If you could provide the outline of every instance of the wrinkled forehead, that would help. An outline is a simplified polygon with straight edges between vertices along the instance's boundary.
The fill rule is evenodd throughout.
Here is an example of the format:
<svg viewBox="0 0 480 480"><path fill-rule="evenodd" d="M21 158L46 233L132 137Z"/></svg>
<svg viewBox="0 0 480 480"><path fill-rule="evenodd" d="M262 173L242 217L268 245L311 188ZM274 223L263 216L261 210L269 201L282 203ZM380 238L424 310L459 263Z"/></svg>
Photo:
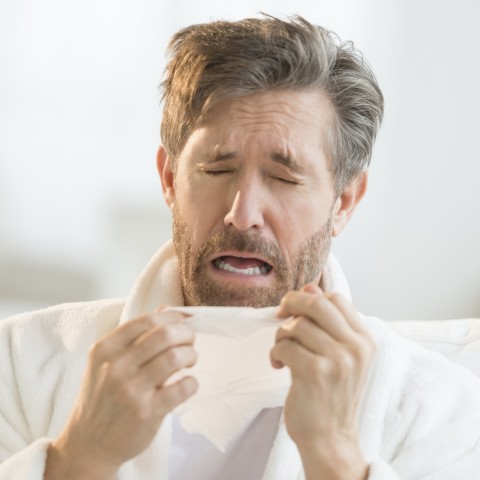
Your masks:
<svg viewBox="0 0 480 480"><path fill-rule="evenodd" d="M257 107L259 113L282 110L291 115L302 114L309 123L326 125L331 123L336 117L333 105L328 96L323 90L310 88L312 89L280 89L261 91L248 94L238 95L220 95L208 98L202 107L197 121L195 127L214 121L220 113L229 109L238 109L247 108L251 106Z"/></svg>
<svg viewBox="0 0 480 480"><path fill-rule="evenodd" d="M260 92L239 97L231 97L212 102L206 107L204 112L191 135L199 134L198 130L208 130L220 143L229 144L232 138L247 138L249 134L273 133L279 138L294 145L299 145L305 148L320 148L326 156L330 159L330 141L333 126L336 120L335 112L329 98L322 92L318 90L276 90L274 91ZM220 145L216 145L217 151L222 149Z"/></svg>

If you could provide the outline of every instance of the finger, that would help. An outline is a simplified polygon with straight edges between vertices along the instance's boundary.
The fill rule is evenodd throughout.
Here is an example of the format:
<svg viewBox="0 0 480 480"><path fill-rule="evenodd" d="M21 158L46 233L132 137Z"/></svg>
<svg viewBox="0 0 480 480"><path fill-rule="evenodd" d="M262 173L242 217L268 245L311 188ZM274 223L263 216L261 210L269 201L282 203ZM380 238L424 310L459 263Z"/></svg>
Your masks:
<svg viewBox="0 0 480 480"><path fill-rule="evenodd" d="M363 362L370 363L377 349L377 343L374 337L362 322L360 315L356 312L348 301L344 297L339 294L334 294L331 299L331 300L344 315L348 320L351 326L355 331L357 337L356 342L351 344L351 351L359 362Z"/></svg>
<svg viewBox="0 0 480 480"><path fill-rule="evenodd" d="M296 341L313 353L328 356L332 351L336 351L339 347L338 342L331 336L309 319L300 315L285 323L277 330L276 339L276 343L288 338Z"/></svg>
<svg viewBox="0 0 480 480"><path fill-rule="evenodd" d="M341 294L337 292L332 293L325 293L326 297L336 306L353 329L361 334L368 333L368 331L363 324L358 313L351 303ZM319 286L313 283L308 283L302 289L302 291L310 293L322 294L323 292Z"/></svg>
<svg viewBox="0 0 480 480"><path fill-rule="evenodd" d="M339 341L352 341L354 332L345 318L338 308L332 303L326 295L322 294L314 294L306 292L291 292L283 297L277 315L281 317L296 316L304 316L310 319L335 339Z"/></svg>
<svg viewBox="0 0 480 480"><path fill-rule="evenodd" d="M132 344L116 356L116 360L123 363L126 373L130 372L132 374L136 372L141 366L170 348L182 345L192 345L194 342L195 334L191 326L181 323L174 323L166 325L158 325L137 338Z"/></svg>
<svg viewBox="0 0 480 480"><path fill-rule="evenodd" d="M324 293L320 287L314 283L308 283L302 287L301 291L308 293L324 294L322 293Z"/></svg>
<svg viewBox="0 0 480 480"><path fill-rule="evenodd" d="M154 313L160 313L166 309L170 308L168 304L160 304L155 308Z"/></svg>
<svg viewBox="0 0 480 480"><path fill-rule="evenodd" d="M197 359L196 351L190 346L181 346L169 349L156 357L141 367L138 374L139 381L142 385L151 386L157 388L162 387L168 378L173 374L184 368L192 367L195 363Z"/></svg>
<svg viewBox="0 0 480 480"><path fill-rule="evenodd" d="M133 342L141 335L156 326L156 322L151 315L145 315L129 321L110 332L98 341L91 349L91 355L94 361L101 363L111 360L123 350L127 346Z"/></svg>
<svg viewBox="0 0 480 480"><path fill-rule="evenodd" d="M342 314L347 321L350 325L352 329L359 333L364 334L369 334L368 330L365 327L361 320L360 316L353 306L342 295L338 293L333 294L329 295L330 300Z"/></svg>
<svg viewBox="0 0 480 480"><path fill-rule="evenodd" d="M189 315L177 311L166 309L168 310L164 310L157 312L155 312L151 315L154 321L158 324L168 324L182 322L184 319L189 317Z"/></svg>
<svg viewBox="0 0 480 480"><path fill-rule="evenodd" d="M165 416L169 413L176 407L190 398L198 389L198 381L193 377L187 376L170 385L164 386L156 391L155 396L155 402L157 406L156 408L157 414L160 418Z"/></svg>
<svg viewBox="0 0 480 480"><path fill-rule="evenodd" d="M312 353L303 346L294 340L287 338L277 343L271 350L270 355L271 363L274 368L279 368L286 366L290 368L292 375L301 378L305 378L311 380L317 375L312 369L312 365L315 365L319 360L323 358Z"/></svg>

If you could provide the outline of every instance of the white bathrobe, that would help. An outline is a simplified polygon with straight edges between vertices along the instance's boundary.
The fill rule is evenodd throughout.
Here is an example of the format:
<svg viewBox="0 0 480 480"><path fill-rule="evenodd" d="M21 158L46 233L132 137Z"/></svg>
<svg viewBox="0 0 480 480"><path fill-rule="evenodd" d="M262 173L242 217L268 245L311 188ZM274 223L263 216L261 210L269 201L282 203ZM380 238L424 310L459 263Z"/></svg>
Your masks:
<svg viewBox="0 0 480 480"><path fill-rule="evenodd" d="M62 305L31 313L14 316L0 323L0 480L42 480L48 444L64 427L78 390L90 346L109 331L141 313L150 311L160 304L182 305L183 300L178 279L178 266L172 244L168 242L149 263L126 299L100 301ZM399 337L377 319L364 317L364 322L377 340L377 352L372 365L359 412L361 448L370 465L369 480L475 480L480 474L480 381L473 374L441 357ZM119 480L167 480L168 474L171 422L168 416L151 445L140 455L122 466ZM300 456L281 422L262 480L299 480L304 478ZM331 256L322 275L322 287L327 291L337 291L350 298L348 286L337 262Z"/></svg>

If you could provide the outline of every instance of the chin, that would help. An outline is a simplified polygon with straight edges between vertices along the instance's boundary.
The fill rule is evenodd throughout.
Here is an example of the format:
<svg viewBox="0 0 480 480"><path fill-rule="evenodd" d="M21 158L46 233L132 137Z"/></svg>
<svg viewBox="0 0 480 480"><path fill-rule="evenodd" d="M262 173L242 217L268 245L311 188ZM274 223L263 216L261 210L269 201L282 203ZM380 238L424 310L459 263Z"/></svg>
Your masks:
<svg viewBox="0 0 480 480"><path fill-rule="evenodd" d="M235 289L216 286L213 289L211 284L206 287L205 283L201 291L191 292L185 292L185 297L189 305L217 306L248 307L260 308L274 306L278 306L285 292L278 292L272 289L254 288L247 288Z"/></svg>

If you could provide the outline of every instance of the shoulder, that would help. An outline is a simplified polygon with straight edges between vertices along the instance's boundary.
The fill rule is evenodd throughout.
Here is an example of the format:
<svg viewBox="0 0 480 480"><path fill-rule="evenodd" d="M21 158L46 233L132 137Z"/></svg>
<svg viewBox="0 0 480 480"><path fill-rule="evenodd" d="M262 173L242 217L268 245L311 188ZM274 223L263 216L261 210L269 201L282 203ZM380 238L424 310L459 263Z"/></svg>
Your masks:
<svg viewBox="0 0 480 480"><path fill-rule="evenodd" d="M436 320L423 321L417 320L408 320L387 322L387 326L402 337L413 341L414 343L419 344L429 351L434 351L440 353L451 361L468 369L474 373L477 377L480 377L480 318L462 318L460 319Z"/></svg>
<svg viewBox="0 0 480 480"><path fill-rule="evenodd" d="M463 341L453 334L451 323L443 325L438 321L427 326L427 322L412 322L412 326L407 328L404 322L388 322L372 317L362 317L377 343L379 361L396 373L395 387L400 387L404 382L408 383L410 396L416 391L425 392L426 387L446 389L445 379L451 379L450 385L460 389L465 386L476 393L480 392L480 379L470 367L469 363L464 356L458 355L458 350L469 346L465 338ZM457 328L466 334L469 330L463 324L459 324ZM472 343L480 347L478 340L478 335L472 335Z"/></svg>
<svg viewBox="0 0 480 480"><path fill-rule="evenodd" d="M380 368L384 374L382 378L385 391L385 401L382 449L384 459L397 463L400 472L411 459L409 452L432 451L433 455L428 469L440 471L454 462L454 457L459 458L465 455L479 455L480 423L480 379L463 365L455 363L447 357L442 349L433 349L434 345L428 344L430 348L410 338L403 328L401 336L390 323L366 317L365 321L377 340Z"/></svg>
<svg viewBox="0 0 480 480"><path fill-rule="evenodd" d="M382 321L378 319L367 318L367 320L378 333L376 334L385 344L389 351L402 352L401 356L404 360L403 369L412 379L416 379L421 386L440 383L444 386L444 380L449 376L458 377L461 383L466 383L476 388L480 386L480 369L479 365L480 357L480 320L474 319L435 321ZM453 381L453 386L458 382Z"/></svg>
<svg viewBox="0 0 480 480"><path fill-rule="evenodd" d="M100 337L117 325L124 303L124 299L108 299L88 302L67 303L31 312L18 314L0 321L0 350L14 350L18 355L22 352L33 354L44 349L50 350L51 348L72 351L82 344L91 342Z"/></svg>
<svg viewBox="0 0 480 480"><path fill-rule="evenodd" d="M2 386L2 393L0 397L0 417L9 418L8 424L0 422L0 430L5 434L14 430L16 435L20 435L27 443L33 439L56 434L63 426L79 387L80 380L91 345L117 325L123 306L123 300L104 300L100 301L64 304L36 311L15 315L0 322L0 382Z"/></svg>

